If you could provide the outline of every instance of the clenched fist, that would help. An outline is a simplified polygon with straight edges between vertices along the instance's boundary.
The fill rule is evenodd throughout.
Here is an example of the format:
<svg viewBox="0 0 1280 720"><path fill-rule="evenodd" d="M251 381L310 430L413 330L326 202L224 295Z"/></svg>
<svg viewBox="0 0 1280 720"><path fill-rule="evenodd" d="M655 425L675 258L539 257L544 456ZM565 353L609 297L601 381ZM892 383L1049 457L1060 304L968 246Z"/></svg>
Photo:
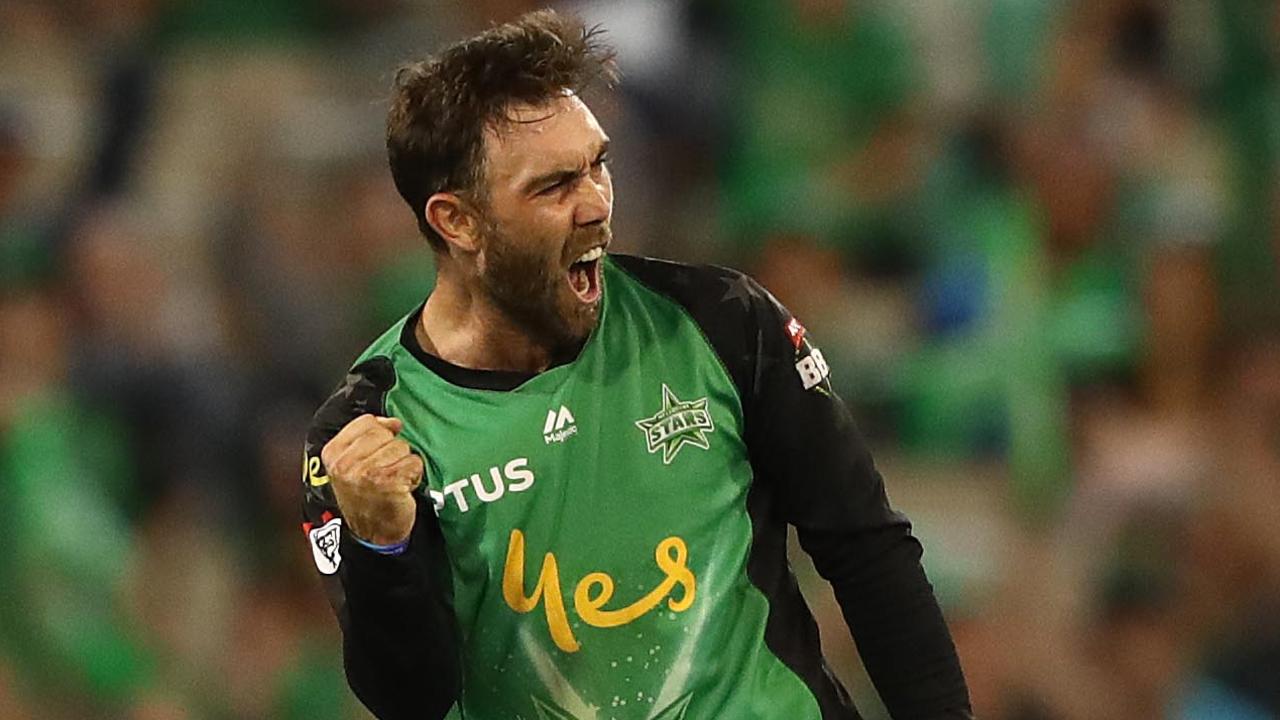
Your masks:
<svg viewBox="0 0 1280 720"><path fill-rule="evenodd" d="M401 419L364 414L349 422L322 448L321 457L349 531L369 542L382 545L396 544L408 539L416 516L416 505L413 492L423 477L424 467L422 459L411 452L410 445L398 436L403 427Z"/></svg>

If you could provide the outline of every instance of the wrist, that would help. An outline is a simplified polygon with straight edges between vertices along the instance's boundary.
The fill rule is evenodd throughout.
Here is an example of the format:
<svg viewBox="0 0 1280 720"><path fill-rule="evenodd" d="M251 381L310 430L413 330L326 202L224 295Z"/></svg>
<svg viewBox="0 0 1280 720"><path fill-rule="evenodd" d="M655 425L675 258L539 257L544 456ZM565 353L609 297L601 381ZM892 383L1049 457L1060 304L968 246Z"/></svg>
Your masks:
<svg viewBox="0 0 1280 720"><path fill-rule="evenodd" d="M379 554L393 556L403 554L409 546L410 538L406 537L402 540L390 543L380 543L367 540L352 532L350 537L361 545Z"/></svg>
<svg viewBox="0 0 1280 720"><path fill-rule="evenodd" d="M359 527L348 518L346 526L347 534L358 544L380 554L387 555L400 555L407 549L412 533L412 528L399 532L387 532L385 527L381 532L373 531L376 527L369 527L369 523L360 522Z"/></svg>

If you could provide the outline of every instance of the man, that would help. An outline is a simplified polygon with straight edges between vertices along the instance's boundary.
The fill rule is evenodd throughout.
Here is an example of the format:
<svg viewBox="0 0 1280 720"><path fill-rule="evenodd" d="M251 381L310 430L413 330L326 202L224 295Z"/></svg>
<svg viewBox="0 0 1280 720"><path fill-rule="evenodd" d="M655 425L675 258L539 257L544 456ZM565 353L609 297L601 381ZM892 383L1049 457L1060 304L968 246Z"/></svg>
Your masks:
<svg viewBox="0 0 1280 720"><path fill-rule="evenodd" d="M969 718L967 693L950 637L919 563L920 549L905 518L890 510L878 475L802 326L753 281L733 271L606 254L612 201L607 137L577 93L592 80L613 80L612 57L594 32L552 12L538 12L485 32L399 73L387 125L392 176L437 255L438 281L427 302L373 343L316 415L305 446L305 529L343 631L347 676L356 694L381 718L525 718L802 719L859 717L821 657L817 629L786 562L786 525L791 523L835 591L880 694L896 718Z"/></svg>

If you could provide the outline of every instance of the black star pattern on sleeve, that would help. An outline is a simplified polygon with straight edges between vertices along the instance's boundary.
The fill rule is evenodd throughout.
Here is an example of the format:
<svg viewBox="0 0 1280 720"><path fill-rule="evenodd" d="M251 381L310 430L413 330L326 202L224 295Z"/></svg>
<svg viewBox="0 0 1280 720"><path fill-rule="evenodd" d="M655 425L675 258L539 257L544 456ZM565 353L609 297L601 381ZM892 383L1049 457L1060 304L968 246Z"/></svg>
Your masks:
<svg viewBox="0 0 1280 720"><path fill-rule="evenodd" d="M749 311L751 308L752 290L746 277L741 275L726 275L719 278L727 287L721 299L721 303L728 303L735 300L741 304L743 309Z"/></svg>

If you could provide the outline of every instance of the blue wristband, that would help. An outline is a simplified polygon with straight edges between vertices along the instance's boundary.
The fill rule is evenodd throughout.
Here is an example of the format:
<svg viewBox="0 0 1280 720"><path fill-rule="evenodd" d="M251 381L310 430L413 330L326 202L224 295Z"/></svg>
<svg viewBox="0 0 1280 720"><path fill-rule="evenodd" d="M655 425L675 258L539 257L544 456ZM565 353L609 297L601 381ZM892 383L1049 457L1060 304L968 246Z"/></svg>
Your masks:
<svg viewBox="0 0 1280 720"><path fill-rule="evenodd" d="M382 545L367 541L359 537L352 533L351 537L363 546L368 548L379 554L391 556L397 556L403 554L407 549L409 542L408 538L398 543L387 545Z"/></svg>

